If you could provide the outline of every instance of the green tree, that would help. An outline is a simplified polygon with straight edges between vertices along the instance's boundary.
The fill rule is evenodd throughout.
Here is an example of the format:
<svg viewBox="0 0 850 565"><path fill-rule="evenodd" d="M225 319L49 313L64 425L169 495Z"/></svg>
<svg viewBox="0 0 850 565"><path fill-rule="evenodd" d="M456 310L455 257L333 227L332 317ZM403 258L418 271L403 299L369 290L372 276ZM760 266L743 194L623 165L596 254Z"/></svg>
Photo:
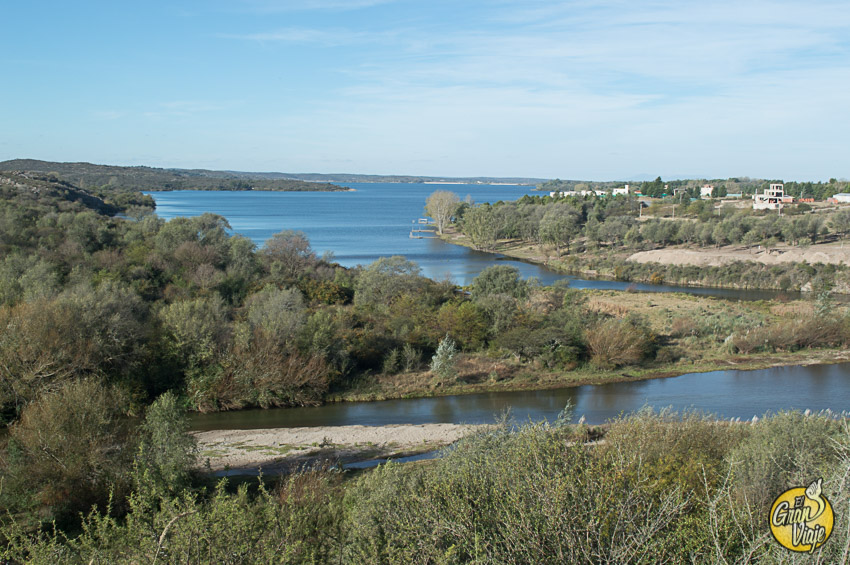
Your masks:
<svg viewBox="0 0 850 565"><path fill-rule="evenodd" d="M522 299L528 296L529 289L528 282L522 279L518 268L507 265L495 265L485 269L473 280L471 290L472 298L477 301L486 296L497 294L502 294L510 296L516 299Z"/></svg>
<svg viewBox="0 0 850 565"><path fill-rule="evenodd" d="M540 222L540 237L543 242L554 244L559 258L561 255L561 248L565 247L569 253L569 244L579 231L581 217L579 212L574 208L568 204L557 203L549 207Z"/></svg>
<svg viewBox="0 0 850 565"><path fill-rule="evenodd" d="M451 301L444 304L440 309L437 315L437 324L440 330L450 337L462 348L466 350L477 350L483 345L486 339L488 324L485 314L475 303L466 300L462 301Z"/></svg>
<svg viewBox="0 0 850 565"><path fill-rule="evenodd" d="M260 291L250 296L247 301L248 307L248 321L252 330L263 332L274 342L282 346L292 341L303 324L306 316L306 308L301 292L296 289L279 289L272 285L268 285Z"/></svg>
<svg viewBox="0 0 850 565"><path fill-rule="evenodd" d="M278 276L286 280L295 278L309 266L317 262L316 254L312 251L309 241L303 232L290 230L286 230L275 234L267 241L262 249L261 253L273 275Z"/></svg>
<svg viewBox="0 0 850 565"><path fill-rule="evenodd" d="M178 302L169 305L161 310L160 318L167 333L167 345L173 354L184 361L190 367L196 367L213 360L226 344L229 336L229 325L227 321L227 312L220 298L213 296Z"/></svg>
<svg viewBox="0 0 850 565"><path fill-rule="evenodd" d="M136 484L140 487L144 485L158 493L173 496L189 485L190 473L197 457L197 441L188 433L189 425L185 412L178 404L177 398L172 392L165 392L146 409L145 418L139 429L139 445L135 460Z"/></svg>
<svg viewBox="0 0 850 565"><path fill-rule="evenodd" d="M467 210L463 217L463 233L469 237L472 244L476 249L483 250L492 249L497 241L499 231L499 227L495 220L491 206L485 204L476 206Z"/></svg>
<svg viewBox="0 0 850 565"><path fill-rule="evenodd" d="M456 374L456 363L457 349L454 341L447 335L441 340L435 353L431 360L430 369L434 375L443 381L447 381L453 378Z"/></svg>
<svg viewBox="0 0 850 565"><path fill-rule="evenodd" d="M421 269L416 263L408 260L401 256L394 256L380 258L368 266L359 276L356 283L354 301L356 305L387 306L402 294L415 292L423 288L426 281L421 275Z"/></svg>
<svg viewBox="0 0 850 565"><path fill-rule="evenodd" d="M829 217L829 226L832 230L840 235L844 240L847 236L848 232L850 232L850 210L840 210Z"/></svg>

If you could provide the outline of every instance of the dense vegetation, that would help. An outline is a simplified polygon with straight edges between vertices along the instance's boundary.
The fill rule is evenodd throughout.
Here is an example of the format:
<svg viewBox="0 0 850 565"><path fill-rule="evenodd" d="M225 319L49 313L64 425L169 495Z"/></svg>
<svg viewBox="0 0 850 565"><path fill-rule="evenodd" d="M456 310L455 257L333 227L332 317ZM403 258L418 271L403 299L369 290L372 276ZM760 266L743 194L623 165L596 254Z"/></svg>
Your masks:
<svg viewBox="0 0 850 565"><path fill-rule="evenodd" d="M463 563L842 563L848 560L848 489L845 473L850 466L850 428L831 414L780 413L751 424L723 423L701 415L644 412L610 423L602 443L586 443L594 431L582 426L504 425L461 441L441 459L422 465L390 464L352 479L339 470L309 469L281 479L278 485L231 489L224 480L213 489L173 488L180 483L158 480L148 471L170 467L136 461L126 506L118 508L115 500L86 515L78 531L49 530L35 537L18 521L6 519L6 558L37 563ZM793 555L773 541L767 526L771 501L785 489L805 484L823 476L823 490L833 505L836 522L831 538L813 554ZM161 415L147 417L148 427L175 430L162 419L168 408L159 406Z"/></svg>
<svg viewBox="0 0 850 565"><path fill-rule="evenodd" d="M0 171L37 173L67 180L89 190L161 191L182 190L235 190L308 191L337 191L346 189L330 183L310 182L293 178L271 178L267 175L197 169L165 169L142 166L133 167L98 165L87 163L69 163L49 162L27 159L18 159L0 162Z"/></svg>
<svg viewBox="0 0 850 565"><path fill-rule="evenodd" d="M632 263L625 260L628 254L643 250L679 246L698 248L714 248L730 245L770 249L782 244L800 247L845 238L850 230L850 210L828 211L824 213L807 213L806 206L789 207L782 216L773 211L755 211L750 208L725 207L717 209L711 200L655 203L644 212L639 211L642 204L636 199L625 197L575 197L524 196L515 202L472 205L460 203L455 214L458 228L475 248L491 251L517 245L533 246L545 254L550 265L570 271L597 271L624 281L659 282L789 290L820 290L832 288L838 276L847 271L845 265L803 264L768 265L743 262L716 268Z"/></svg>
<svg viewBox="0 0 850 565"><path fill-rule="evenodd" d="M824 307L797 312L765 312L754 306L715 306L714 317L729 312L725 321L702 324L703 313L694 311L697 327L690 335L676 334L674 310L661 318L639 304L627 311L609 310L585 294L562 287L542 288L520 278L515 268L495 265L478 276L467 295L451 284L423 278L417 265L400 257L383 258L366 267L348 270L314 254L303 234L288 231L277 234L258 251L247 238L229 234L226 220L211 214L165 222L142 207L109 204L78 187L30 175L5 175L0 204L0 328L0 415L13 422L29 402L66 382L92 377L123 388L131 398L142 404L166 391L175 391L192 410L212 410L311 404L335 396L389 386L419 392L537 372L560 375L577 368L608 368L625 365L660 367L683 357L678 349L687 349L691 363L728 354L735 336L794 323L811 324L813 341L799 344L792 339L769 340L744 352L844 345L848 338L845 309ZM429 361L447 337L461 353L454 362L461 368L454 379L430 379ZM559 210L568 203L519 206L515 209ZM108 215L116 210L134 210L134 221ZM512 208L505 205L487 208L491 213ZM463 216L465 225L474 214L475 207ZM583 212L570 206L570 217Z"/></svg>
<svg viewBox="0 0 850 565"><path fill-rule="evenodd" d="M418 266L400 257L383 258L362 269L345 269L313 253L303 233L279 232L259 251L244 237L229 234L226 220L211 214L165 222L135 205L135 221L107 215L120 208L63 182L23 175L3 176L13 184L2 184L0 243L0 327L5 328L0 339L0 412L10 421L43 390L53 390L66 381L94 377L123 387L141 403L169 389L177 392L193 410L212 410L309 404L346 390L369 387L377 375L422 374L441 340L447 336L464 352L562 372L580 365L653 364L668 327L651 327L641 316L619 317L587 308L583 295L564 288L540 288L520 279L515 269L498 265L481 274L468 297L451 284L422 278ZM639 339L623 362L606 363L594 340L603 333L613 340L618 331ZM765 320L751 312L720 333L702 334L706 343L718 343L735 330L761 326ZM819 345L844 343L843 310L834 310L829 320L816 319L834 329Z"/></svg>
<svg viewBox="0 0 850 565"><path fill-rule="evenodd" d="M635 294L586 293L559 286L544 288L520 279L515 269L501 265L485 270L466 291L422 277L417 266L401 257L383 258L363 268L346 269L314 254L303 233L279 232L258 251L249 239L229 233L225 218L209 214L166 222L152 214L147 199L132 191L99 193L47 175L1 173L0 192L0 408L7 430L0 453L0 506L4 511L6 558L39 562L257 561L448 562L557 559L553 555L599 562L630 554L645 559L703 551L704 536L688 546L672 542L713 523L747 511L718 479L709 491L679 488L679 475L695 481L694 457L658 461L649 476L640 459L608 449L585 448L567 428L496 432L465 442L445 460L421 469L392 467L351 482L332 472L305 472L259 492L202 489L204 481L191 473L195 453L181 412L311 404L356 394L427 394L470 386L561 385L574 375L617 375L644 370L686 370L702 362L729 356L843 346L850 340L850 317L824 295L816 302L742 304L682 297L651 299ZM611 519L625 509L671 507L648 533L663 542L657 553L639 554L627 538L610 535L616 523L604 518L589 532L569 530L571 510L592 503ZM691 453L698 444L711 474L733 460L732 449L762 428L722 427L700 420L696 428L723 435L673 447L665 453ZM753 520L752 532L740 534L722 553L768 552ZM645 439L623 441L637 449L667 437L666 425L649 418ZM844 438L838 424L816 417L811 439ZM815 463L828 476L839 454L816 452ZM712 503L731 497L721 514L705 514ZM782 481L799 478L784 467L777 472ZM517 488L515 498L501 495L507 484Z"/></svg>
<svg viewBox="0 0 850 565"><path fill-rule="evenodd" d="M536 185L539 190L549 192L557 191L608 190L628 184L635 190L639 190L643 195L655 198L677 195L686 198L701 198L701 187L708 185L714 187L712 197L724 197L731 194L741 194L746 197L767 189L771 183L784 183L786 193L797 198L812 198L816 200L823 200L837 193L850 191L850 181L832 178L827 182L805 182L762 179L755 179L747 177L722 179L688 179L665 181L658 177L652 181L638 182L595 182L555 179Z"/></svg>
<svg viewBox="0 0 850 565"><path fill-rule="evenodd" d="M824 214L805 214L791 207L781 216L775 212L727 207L716 209L711 200L698 200L675 205L675 218L661 217L662 204L653 204L645 214L638 212L641 205L637 199L622 197L571 196L562 198L524 196L517 201L475 205L460 204L456 215L461 229L480 249L492 249L499 239L517 239L536 244L551 244L562 254L569 253L573 242L581 239L580 249L616 248L626 246L635 250L679 244L692 244L704 247L713 247L731 244L773 246L780 242L796 245L817 244L829 233L843 237L850 231L850 210Z"/></svg>

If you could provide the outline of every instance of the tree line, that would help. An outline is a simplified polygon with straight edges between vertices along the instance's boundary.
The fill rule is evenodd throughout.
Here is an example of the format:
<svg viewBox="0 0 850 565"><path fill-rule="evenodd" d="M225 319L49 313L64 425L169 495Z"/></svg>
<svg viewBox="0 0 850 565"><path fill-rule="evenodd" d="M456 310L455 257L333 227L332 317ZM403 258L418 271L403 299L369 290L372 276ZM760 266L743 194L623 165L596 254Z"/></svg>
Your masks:
<svg viewBox="0 0 850 565"><path fill-rule="evenodd" d="M583 190L604 190L609 191L614 188L621 188L627 183L635 190L639 190L643 195L656 198L678 194L688 198L701 198L701 187L708 185L713 186L712 197L724 197L730 194L741 194L745 197L762 192L774 183L784 183L786 193L797 198L812 198L819 201L824 200L838 193L850 191L850 183L845 179L830 178L827 182L795 181L784 181L780 179L757 179L746 177L733 177L726 179L681 179L664 181L660 176L650 181L637 182L633 181L599 182L554 179L537 185L538 189L545 192Z"/></svg>
<svg viewBox="0 0 850 565"><path fill-rule="evenodd" d="M734 244L771 247L779 243L801 246L818 243L827 235L844 238L850 230L850 211L842 210L828 214L806 214L804 209L788 208L781 217L776 211L756 211L749 209L725 208L716 209L710 200L699 200L672 205L676 220L651 216L660 214L661 204L652 204L644 217L639 199L625 197L573 197L526 196L514 202L470 205L458 202L452 215L461 231L478 250L493 250L500 240L518 240L527 244L553 246L557 257L570 253L572 244L580 240L580 250L617 249L621 248L638 250L684 244L706 247L716 247Z"/></svg>

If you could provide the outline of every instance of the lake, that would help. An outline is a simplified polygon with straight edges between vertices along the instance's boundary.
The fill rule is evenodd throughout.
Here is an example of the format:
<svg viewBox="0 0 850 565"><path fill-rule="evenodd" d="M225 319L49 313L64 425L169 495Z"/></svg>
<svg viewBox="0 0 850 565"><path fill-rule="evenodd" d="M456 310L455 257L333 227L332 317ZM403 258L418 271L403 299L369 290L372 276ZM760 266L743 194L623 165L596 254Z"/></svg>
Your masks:
<svg viewBox="0 0 850 565"><path fill-rule="evenodd" d="M413 222L424 215L425 199L436 190L449 190L464 198L468 195L477 203L515 200L527 194L541 195L530 186L502 185L433 185L413 183L350 183L355 192L182 191L148 193L155 199L159 216L167 220L177 216L196 216L208 211L226 217L234 232L250 237L259 247L275 233L284 230L304 231L317 255L331 251L336 262L347 267L369 264L381 257L401 255L419 264L425 276L436 280L449 279L458 285L468 285L484 269L495 264L507 264L517 267L524 278L535 277L544 285L567 279L573 288L592 288L624 290L630 287L645 292L681 292L746 300L770 299L778 293L773 291L737 290L640 284L614 281L580 279L554 272L542 266L446 243L438 239L413 239L409 237Z"/></svg>

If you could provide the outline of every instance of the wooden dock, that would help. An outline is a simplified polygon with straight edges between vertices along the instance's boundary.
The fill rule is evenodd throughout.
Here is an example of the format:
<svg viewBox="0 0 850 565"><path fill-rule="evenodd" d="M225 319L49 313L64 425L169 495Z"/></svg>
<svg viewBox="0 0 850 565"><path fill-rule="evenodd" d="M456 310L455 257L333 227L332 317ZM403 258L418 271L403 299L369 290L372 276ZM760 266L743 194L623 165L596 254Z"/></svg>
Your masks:
<svg viewBox="0 0 850 565"><path fill-rule="evenodd" d="M412 221L413 225L409 237L414 239L431 238L438 238L435 231L436 228L433 222L430 221L426 218L420 218L420 219ZM420 226L425 226L424 229L418 227Z"/></svg>

